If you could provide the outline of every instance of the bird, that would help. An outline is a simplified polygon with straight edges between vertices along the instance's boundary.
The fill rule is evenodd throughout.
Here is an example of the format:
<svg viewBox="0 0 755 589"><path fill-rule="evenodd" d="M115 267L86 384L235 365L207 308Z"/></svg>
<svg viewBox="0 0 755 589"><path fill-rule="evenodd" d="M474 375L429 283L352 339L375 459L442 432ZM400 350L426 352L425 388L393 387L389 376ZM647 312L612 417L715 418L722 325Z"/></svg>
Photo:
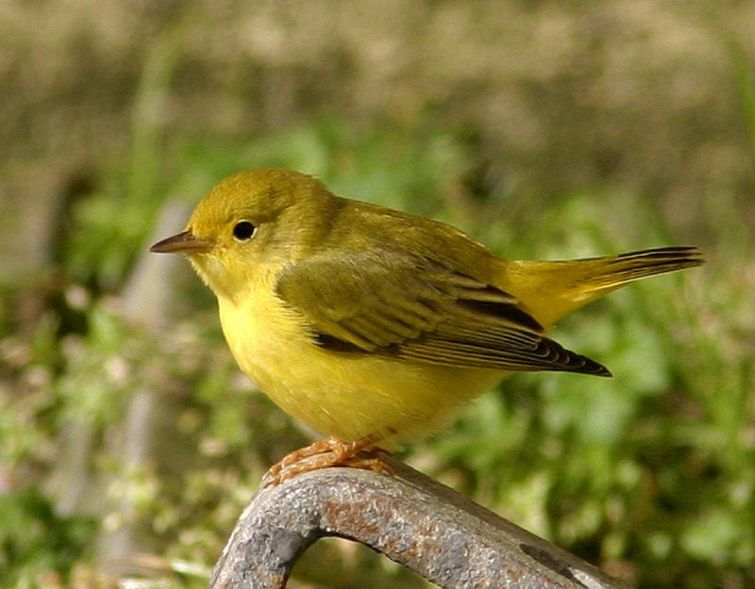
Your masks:
<svg viewBox="0 0 755 589"><path fill-rule="evenodd" d="M152 245L151 252L185 254L201 279L216 294L222 330L231 352L242 371L284 411L325 438L287 455L268 471L267 482L274 485L308 470L345 465L391 474L384 455L407 440L437 429L449 415L514 372L559 371L606 377L612 374L600 363L563 347L545 334L562 317L628 283L641 278L702 265L702 252L695 246L671 246L575 260L541 261L503 259L452 225L332 194L316 177L290 170L268 168L239 172L219 182L199 201L184 230Z"/></svg>

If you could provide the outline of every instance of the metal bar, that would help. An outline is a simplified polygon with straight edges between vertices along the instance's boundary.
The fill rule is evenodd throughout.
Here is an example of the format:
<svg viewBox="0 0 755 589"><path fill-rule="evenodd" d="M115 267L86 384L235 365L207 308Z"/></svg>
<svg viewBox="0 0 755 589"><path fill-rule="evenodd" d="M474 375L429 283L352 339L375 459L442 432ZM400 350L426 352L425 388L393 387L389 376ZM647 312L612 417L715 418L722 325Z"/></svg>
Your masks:
<svg viewBox="0 0 755 589"><path fill-rule="evenodd" d="M317 539L327 536L338 536L361 542L446 589L509 588L617 589L625 586L590 564L501 518L457 493L401 463L392 461L397 476L391 477L357 469L335 468L311 472L292 479L279 486L259 491L241 516L215 568L210 585L212 589L247 587L254 589L275 589L284 587L296 559Z"/></svg>

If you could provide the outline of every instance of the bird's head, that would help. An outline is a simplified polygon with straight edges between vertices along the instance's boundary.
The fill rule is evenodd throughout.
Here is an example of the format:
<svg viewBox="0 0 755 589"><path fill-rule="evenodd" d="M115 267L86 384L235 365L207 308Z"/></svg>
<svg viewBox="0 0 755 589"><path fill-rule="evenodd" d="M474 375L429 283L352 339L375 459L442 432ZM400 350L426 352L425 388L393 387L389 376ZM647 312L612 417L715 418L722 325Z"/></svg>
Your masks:
<svg viewBox="0 0 755 589"><path fill-rule="evenodd" d="M316 179L300 173L281 169L261 169L238 173L225 179L212 188L196 207L184 231L160 241L149 249L154 253L185 253L201 277L216 294L233 298L243 293L264 268L278 267L307 253L328 214L329 205L336 199Z"/></svg>

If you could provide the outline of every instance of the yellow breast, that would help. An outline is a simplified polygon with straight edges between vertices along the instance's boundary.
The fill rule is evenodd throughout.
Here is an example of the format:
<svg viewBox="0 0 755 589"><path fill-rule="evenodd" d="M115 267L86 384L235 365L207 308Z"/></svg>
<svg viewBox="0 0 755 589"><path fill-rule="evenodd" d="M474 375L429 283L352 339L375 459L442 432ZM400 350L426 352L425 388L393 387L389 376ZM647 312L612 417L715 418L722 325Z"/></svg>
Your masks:
<svg viewBox="0 0 755 589"><path fill-rule="evenodd" d="M497 371L451 367L409 362L367 353L334 352L316 347L296 311L286 308L274 294L271 283L261 279L250 294L236 301L219 297L220 318L225 336L236 361L253 382L286 412L322 434L334 435L345 441L373 435L383 440L420 434L430 428L450 409L469 400L493 386L504 375Z"/></svg>

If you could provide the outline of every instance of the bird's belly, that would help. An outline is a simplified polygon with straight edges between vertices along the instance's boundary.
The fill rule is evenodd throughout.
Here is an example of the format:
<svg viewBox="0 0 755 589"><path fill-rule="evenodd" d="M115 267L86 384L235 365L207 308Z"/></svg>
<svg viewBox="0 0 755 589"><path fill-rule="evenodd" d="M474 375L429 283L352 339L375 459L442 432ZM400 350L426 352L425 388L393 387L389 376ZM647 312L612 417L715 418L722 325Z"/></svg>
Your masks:
<svg viewBox="0 0 755 589"><path fill-rule="evenodd" d="M418 435L429 429L452 408L464 403L493 386L504 374L499 371L454 367L411 362L365 353L338 352L322 349L312 343L304 328L281 305L259 302L240 307L220 302L221 322L230 348L241 369L282 409L322 434L334 435L343 440L351 440L370 435L383 439L393 439Z"/></svg>

